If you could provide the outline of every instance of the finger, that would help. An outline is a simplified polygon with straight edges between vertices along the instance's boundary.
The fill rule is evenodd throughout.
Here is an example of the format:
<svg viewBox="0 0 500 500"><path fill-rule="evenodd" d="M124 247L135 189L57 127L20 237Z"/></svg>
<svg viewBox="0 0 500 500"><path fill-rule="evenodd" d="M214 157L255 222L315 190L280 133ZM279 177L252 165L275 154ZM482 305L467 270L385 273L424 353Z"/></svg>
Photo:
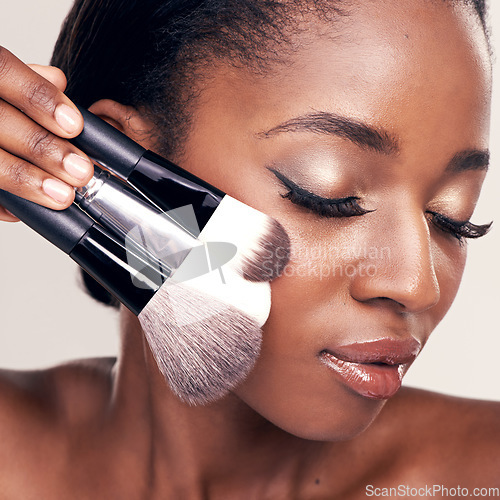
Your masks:
<svg viewBox="0 0 500 500"><path fill-rule="evenodd" d="M20 219L15 216L10 212L6 209L4 207L0 206L0 221L7 222L18 222Z"/></svg>
<svg viewBox="0 0 500 500"><path fill-rule="evenodd" d="M73 186L81 187L89 182L93 173L93 166L90 160L73 145L46 130L8 103L0 100L0 148L17 157L21 158ZM8 186L3 188L8 190Z"/></svg>
<svg viewBox="0 0 500 500"><path fill-rule="evenodd" d="M22 62L6 49L0 46L0 97L14 106L51 132L64 138L74 137L80 133L83 128L83 119L79 111L69 98L62 93L56 86L41 76Z"/></svg>
<svg viewBox="0 0 500 500"><path fill-rule="evenodd" d="M65 91L67 84L67 80L65 75L62 70L56 67L52 66L46 66L35 64L27 64L31 69L50 82L58 88L61 92Z"/></svg>
<svg viewBox="0 0 500 500"><path fill-rule="evenodd" d="M0 150L0 188L10 192L15 195L56 210L66 208L74 201L74 190L72 187L46 172L29 163L6 152Z"/></svg>

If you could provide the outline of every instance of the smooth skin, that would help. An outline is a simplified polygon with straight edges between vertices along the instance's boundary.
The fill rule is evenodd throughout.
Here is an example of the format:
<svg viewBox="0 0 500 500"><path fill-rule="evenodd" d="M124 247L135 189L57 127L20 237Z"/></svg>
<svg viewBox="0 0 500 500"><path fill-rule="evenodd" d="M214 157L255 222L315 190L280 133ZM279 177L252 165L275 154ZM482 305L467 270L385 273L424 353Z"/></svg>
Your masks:
<svg viewBox="0 0 500 500"><path fill-rule="evenodd" d="M351 390L318 359L322 349L381 338L416 338L423 346L455 298L465 262L466 246L430 220L431 210L461 222L471 218L485 174L485 167L452 169L453 159L488 148L491 75L488 50L478 21L468 8L443 2L392 0L382 2L363 2L340 24L328 26L306 18L307 28L296 41L299 49L265 76L219 63L206 81L183 155L174 161L237 198L278 219L291 235L293 254L287 273L272 283L273 310L265 326L262 353L249 377L227 397L205 407L187 407L172 395L158 371L135 316L122 310L122 349L118 360L88 360L35 372L4 372L1 382L0 439L0 498L240 499L365 499L366 487L431 486L500 487L500 403L465 400L403 387L390 401L366 398ZM61 158L75 150L63 139L77 134L82 122L75 119L75 133L63 133L53 114L62 101L72 107L63 94L64 80L57 69L34 67L50 84L2 50L0 95L9 105L2 103L0 187L58 209L42 192L43 179L52 178L80 186L65 173ZM288 191L268 168L274 168L304 188L326 198L358 196L360 205L372 212L351 218L325 218L282 197ZM393 150L377 152L319 128L322 120L334 115L362 122L394 139ZM104 99L91 109L152 150L156 139L143 134L150 126L138 111ZM48 150L23 137L44 133L37 123L56 135L45 135ZM10 155L20 156L32 165L16 161L9 168ZM339 272L351 265L359 270L354 275ZM320 277L312 271L321 268L331 273ZM365 248L373 250L367 253L348 251ZM5 123L17 123L6 133ZM15 112L19 107L31 120ZM314 120L296 119L314 114ZM375 272L361 273L370 265Z"/></svg>

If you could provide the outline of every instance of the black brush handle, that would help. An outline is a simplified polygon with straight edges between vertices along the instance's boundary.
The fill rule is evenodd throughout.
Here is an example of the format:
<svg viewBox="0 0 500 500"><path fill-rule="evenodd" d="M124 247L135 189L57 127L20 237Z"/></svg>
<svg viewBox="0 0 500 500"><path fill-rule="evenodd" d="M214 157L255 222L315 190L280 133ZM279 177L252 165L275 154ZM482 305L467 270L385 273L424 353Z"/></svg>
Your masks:
<svg viewBox="0 0 500 500"><path fill-rule="evenodd" d="M0 189L0 204L16 216L43 237L67 254L89 274L130 310L138 316L168 277L163 273L160 264L154 265L137 257L131 261L130 254L121 243L116 241L90 217L73 204L65 210L57 211L44 207L4 191ZM135 271L139 272L131 275Z"/></svg>
<svg viewBox="0 0 500 500"><path fill-rule="evenodd" d="M84 128L81 134L70 141L96 161L127 182L159 208L165 212L187 205L192 205L197 219L197 227L192 227L187 221L177 220L180 224L195 236L202 230L217 208L225 194L224 192L166 159L152 152L148 151L121 132L87 110L79 107L84 119Z"/></svg>
<svg viewBox="0 0 500 500"><path fill-rule="evenodd" d="M114 127L82 107L78 107L84 119L84 128L81 134L75 138L70 140L72 143L91 157L123 179L126 180L145 151L147 150L119 131Z"/></svg>
<svg viewBox="0 0 500 500"><path fill-rule="evenodd" d="M107 235L104 229L96 224L85 235L71 253L70 257L109 292L133 313L138 316L154 296L164 278L161 274L159 268L154 268L146 264L141 265L140 272L148 278L147 282L136 277L134 282L131 274L132 266L128 263L129 257L124 246L114 240Z"/></svg>
<svg viewBox="0 0 500 500"><path fill-rule="evenodd" d="M176 221L181 224L190 232L197 237L213 215L225 195L225 193L166 159L150 151L146 151L128 177L127 181L163 211L167 212L186 205L192 205L197 221L197 228L189 227L189 223L185 221Z"/></svg>
<svg viewBox="0 0 500 500"><path fill-rule="evenodd" d="M62 211L55 211L19 197L0 189L0 204L4 207L43 237L67 254L71 252L82 238L93 225L94 221L90 217L77 207L72 205L70 208Z"/></svg>

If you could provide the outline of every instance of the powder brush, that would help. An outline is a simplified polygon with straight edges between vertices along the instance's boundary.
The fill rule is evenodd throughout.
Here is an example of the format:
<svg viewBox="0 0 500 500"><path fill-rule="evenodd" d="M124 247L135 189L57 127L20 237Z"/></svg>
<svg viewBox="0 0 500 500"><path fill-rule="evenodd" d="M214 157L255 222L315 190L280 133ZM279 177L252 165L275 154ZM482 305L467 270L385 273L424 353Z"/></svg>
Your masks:
<svg viewBox="0 0 500 500"><path fill-rule="evenodd" d="M99 167L95 165L93 177L89 183L76 191L75 203L124 244L126 248L131 250L130 260L138 253L152 265L159 265L170 270L177 282L189 281L190 286L199 288L201 292L206 293L238 308L262 326L268 318L271 306L271 294L269 282L248 280L244 274L250 261L255 269L266 264L257 260L250 244L238 248L234 243L215 240L201 241L185 228L186 223L192 227L196 224L196 217L192 207L188 205L165 213L151 204L135 190ZM222 239L226 234L223 227L219 227L219 234L215 234L212 226L211 234ZM183 314L181 307L178 314Z"/></svg>
<svg viewBox="0 0 500 500"><path fill-rule="evenodd" d="M161 263L154 263L155 256L147 249L143 252L132 245L128 248L74 204L62 211L54 211L0 190L0 204L57 247L66 253L105 288L138 317L158 366L174 393L182 400L192 405L205 404L220 398L247 376L259 354L262 336L259 324L236 307L202 291L186 282L175 282L175 275L187 260L169 262L165 257ZM178 228L172 228L174 239ZM189 256L193 251L185 252Z"/></svg>

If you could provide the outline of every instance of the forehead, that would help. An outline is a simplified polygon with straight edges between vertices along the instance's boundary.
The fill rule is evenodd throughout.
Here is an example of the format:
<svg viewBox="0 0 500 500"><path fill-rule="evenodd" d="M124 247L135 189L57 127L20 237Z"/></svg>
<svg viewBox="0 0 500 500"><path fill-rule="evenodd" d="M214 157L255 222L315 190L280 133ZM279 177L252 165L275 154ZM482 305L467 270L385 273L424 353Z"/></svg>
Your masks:
<svg viewBox="0 0 500 500"><path fill-rule="evenodd" d="M335 23L321 36L317 36L296 53L292 68L294 75L286 89L292 101L301 91L321 100L320 94L324 95L326 105L334 105L337 110L344 111L361 119L381 119L386 112L392 124L408 115L424 114L424 110L435 111L434 116L451 117L454 113L476 117L475 126L487 124L491 89L491 66L488 46L479 20L474 10L460 2L455 3L426 0L371 0L354 3L347 16ZM478 123L482 115L486 123ZM293 91L294 84L301 90ZM432 112L428 117L432 122Z"/></svg>
<svg viewBox="0 0 500 500"><path fill-rule="evenodd" d="M347 14L329 25L322 25L303 34L303 42L297 44L300 48L292 57L292 69L298 85L306 85L314 80L327 93L327 83L341 96L351 97L354 92L357 98L364 98L365 110L372 100L380 107L385 93L387 102L391 102L401 94L419 90L419 99L435 100L456 95L457 99L472 98L475 90L481 90L476 95L484 99L489 98L490 82L490 59L487 43L479 20L473 9L461 3L451 3L440 0L369 0L353 3Z"/></svg>
<svg viewBox="0 0 500 500"><path fill-rule="evenodd" d="M463 149L485 147L488 137L491 78L489 51L480 21L473 9L460 2L452 3L439 0L366 0L350 2L346 14L328 23L308 18L301 33L295 36L293 53L286 53L284 64L276 64L263 75L222 65L216 68L212 82L206 89L204 103L197 111L198 124L217 116L219 130L225 127L233 133L266 130L293 117L317 111L335 112L383 128L403 137L403 144L426 143L430 152L434 142L446 156ZM442 149L446 142L448 152Z"/></svg>
<svg viewBox="0 0 500 500"><path fill-rule="evenodd" d="M422 85L422 79L432 78L432 83L457 81L467 76L482 77L480 83L487 85L491 66L487 41L480 21L474 9L460 1L453 2L444 0L367 0L354 4L341 29L337 38L342 54L343 68L346 72L353 71L368 77L373 77L375 82L400 80L409 83L412 79ZM469 82L463 79L461 86Z"/></svg>

